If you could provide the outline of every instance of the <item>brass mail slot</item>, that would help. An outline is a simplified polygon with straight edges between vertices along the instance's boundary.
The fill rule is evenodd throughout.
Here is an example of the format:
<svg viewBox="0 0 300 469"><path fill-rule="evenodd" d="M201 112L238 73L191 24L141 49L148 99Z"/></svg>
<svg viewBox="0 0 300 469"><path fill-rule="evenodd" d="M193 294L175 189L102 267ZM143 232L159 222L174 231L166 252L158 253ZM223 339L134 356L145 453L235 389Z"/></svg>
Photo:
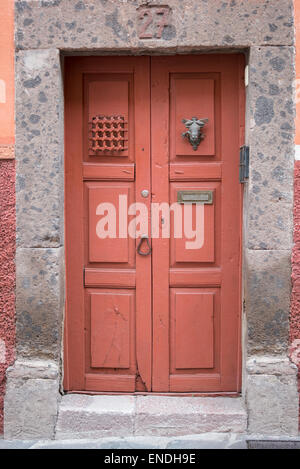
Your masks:
<svg viewBox="0 0 300 469"><path fill-rule="evenodd" d="M179 203L190 204L194 203L211 204L213 203L213 191L178 191L177 194L177 202Z"/></svg>

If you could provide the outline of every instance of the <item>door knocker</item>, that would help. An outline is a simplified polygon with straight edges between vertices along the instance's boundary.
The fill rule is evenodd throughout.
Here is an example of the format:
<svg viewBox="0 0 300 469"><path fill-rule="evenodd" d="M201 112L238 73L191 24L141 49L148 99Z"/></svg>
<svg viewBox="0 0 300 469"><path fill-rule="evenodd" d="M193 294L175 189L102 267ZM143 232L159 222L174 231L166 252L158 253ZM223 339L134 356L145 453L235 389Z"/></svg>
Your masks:
<svg viewBox="0 0 300 469"><path fill-rule="evenodd" d="M142 235L138 245L137 250L138 254L142 256L149 256L147 255L151 254L151 246L149 240L148 235ZM146 241L147 245L147 251L145 252L141 251L141 248L144 241Z"/></svg>
<svg viewBox="0 0 300 469"><path fill-rule="evenodd" d="M189 141L192 146L194 151L196 151L197 150L199 145L204 138L205 138L205 134L202 133L202 129L207 122L208 122L208 118L200 119L196 118L198 117L193 117L190 119L183 119L182 121L185 125L188 130L187 131L182 133L182 137L184 138L188 138Z"/></svg>

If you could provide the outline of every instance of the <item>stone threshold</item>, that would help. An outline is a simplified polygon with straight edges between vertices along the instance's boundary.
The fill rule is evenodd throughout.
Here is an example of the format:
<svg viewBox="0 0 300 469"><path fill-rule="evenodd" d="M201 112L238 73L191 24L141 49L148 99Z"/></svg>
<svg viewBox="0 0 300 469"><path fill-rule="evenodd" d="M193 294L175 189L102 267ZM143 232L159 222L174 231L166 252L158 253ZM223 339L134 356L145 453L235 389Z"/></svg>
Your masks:
<svg viewBox="0 0 300 469"><path fill-rule="evenodd" d="M59 409L55 435L55 439L60 440L87 439L95 439L111 437L174 437L209 433L242 434L247 431L247 415L243 398L217 397L154 396L146 395L122 396L69 394L62 397Z"/></svg>

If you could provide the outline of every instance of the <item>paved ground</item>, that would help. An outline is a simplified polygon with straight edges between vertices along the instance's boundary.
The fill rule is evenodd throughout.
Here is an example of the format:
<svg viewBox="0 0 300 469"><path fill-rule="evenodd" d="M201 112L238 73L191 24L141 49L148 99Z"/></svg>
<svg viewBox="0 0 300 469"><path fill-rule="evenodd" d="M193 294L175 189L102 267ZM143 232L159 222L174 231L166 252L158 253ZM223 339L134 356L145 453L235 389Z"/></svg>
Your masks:
<svg viewBox="0 0 300 469"><path fill-rule="evenodd" d="M240 434L221 434L211 433L209 434L195 435L178 438L144 437L114 438L104 438L96 440L66 440L46 441L42 440L36 441L19 441L21 440L9 441L0 439L0 450L3 449L106 449L110 450L115 449L163 449L167 450L176 449L270 449L300 449L300 438L271 438L263 440L255 437L250 438Z"/></svg>

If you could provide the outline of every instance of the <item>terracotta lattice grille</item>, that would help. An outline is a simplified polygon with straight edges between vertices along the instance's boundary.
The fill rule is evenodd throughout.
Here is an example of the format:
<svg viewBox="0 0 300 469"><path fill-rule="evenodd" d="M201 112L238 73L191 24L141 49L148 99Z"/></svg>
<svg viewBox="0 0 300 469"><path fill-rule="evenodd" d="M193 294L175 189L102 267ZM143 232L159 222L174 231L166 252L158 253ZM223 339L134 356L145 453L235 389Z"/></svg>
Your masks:
<svg viewBox="0 0 300 469"><path fill-rule="evenodd" d="M128 149L128 130L127 123L123 116L95 116L89 123L89 149L94 154L109 152L116 152L123 151Z"/></svg>

